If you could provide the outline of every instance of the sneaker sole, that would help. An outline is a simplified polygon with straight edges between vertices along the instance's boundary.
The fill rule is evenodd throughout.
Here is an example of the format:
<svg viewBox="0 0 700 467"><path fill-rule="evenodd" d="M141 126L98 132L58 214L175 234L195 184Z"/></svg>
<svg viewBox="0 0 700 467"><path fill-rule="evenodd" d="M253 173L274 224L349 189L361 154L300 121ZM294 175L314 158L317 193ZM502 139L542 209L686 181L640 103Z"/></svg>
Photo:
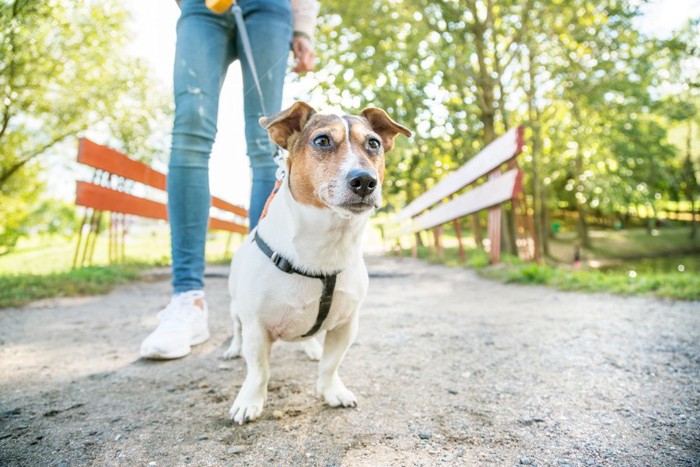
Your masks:
<svg viewBox="0 0 700 467"><path fill-rule="evenodd" d="M210 334L208 330L204 332L196 335L192 337L190 344L190 345L194 346L195 345L199 345L205 342L210 338Z"/></svg>
<svg viewBox="0 0 700 467"><path fill-rule="evenodd" d="M185 353L180 352L172 353L168 353L160 352L156 350L148 352L141 352L140 354L141 358L152 360L170 360L182 358L188 355L192 351L189 348Z"/></svg>
<svg viewBox="0 0 700 467"><path fill-rule="evenodd" d="M141 358L156 360L169 360L183 358L191 353L191 347L177 352L169 353L160 351L155 349L145 352L142 350L140 353ZM192 337L191 339L190 346L199 345L207 341L211 337L208 329L203 332Z"/></svg>

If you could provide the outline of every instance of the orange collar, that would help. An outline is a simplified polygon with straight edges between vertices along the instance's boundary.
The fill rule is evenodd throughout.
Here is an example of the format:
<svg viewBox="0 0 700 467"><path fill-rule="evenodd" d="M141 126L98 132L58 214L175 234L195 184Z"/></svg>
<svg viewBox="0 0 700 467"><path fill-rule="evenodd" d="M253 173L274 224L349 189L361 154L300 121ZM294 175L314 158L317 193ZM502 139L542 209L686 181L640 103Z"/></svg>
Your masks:
<svg viewBox="0 0 700 467"><path fill-rule="evenodd" d="M263 209L260 219L261 220L266 216L269 206L277 193L279 190L283 181L283 179L278 179L275 184L273 189L266 202Z"/></svg>

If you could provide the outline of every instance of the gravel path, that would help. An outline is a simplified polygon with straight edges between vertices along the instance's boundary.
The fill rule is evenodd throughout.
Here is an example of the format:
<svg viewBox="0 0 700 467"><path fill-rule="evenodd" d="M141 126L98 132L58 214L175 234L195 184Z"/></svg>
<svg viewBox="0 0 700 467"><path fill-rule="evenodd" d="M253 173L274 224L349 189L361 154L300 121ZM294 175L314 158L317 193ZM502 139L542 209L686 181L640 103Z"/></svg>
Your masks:
<svg viewBox="0 0 700 467"><path fill-rule="evenodd" d="M269 397L262 420L239 428L227 419L228 410L244 376L244 362L221 359L231 334L224 277L208 279L212 338L185 359L161 363L138 360L138 345L156 323L155 313L167 301L168 281L144 282L121 287L106 296L48 301L20 309L0 310L0 465L294 465L334 466L427 465L700 465L700 304L594 294L565 293L546 288L499 284L478 278L474 273L399 258L369 257L370 293L362 312L360 334L340 370L346 384L359 397L358 409L329 409L313 396L316 369L297 345L279 344L274 347Z"/></svg>

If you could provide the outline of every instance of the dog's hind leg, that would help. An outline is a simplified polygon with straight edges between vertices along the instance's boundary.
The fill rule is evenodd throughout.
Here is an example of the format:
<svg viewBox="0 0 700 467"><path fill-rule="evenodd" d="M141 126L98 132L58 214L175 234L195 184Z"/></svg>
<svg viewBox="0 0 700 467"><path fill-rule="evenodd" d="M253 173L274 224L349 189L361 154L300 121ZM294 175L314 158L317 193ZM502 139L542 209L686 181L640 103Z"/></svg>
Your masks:
<svg viewBox="0 0 700 467"><path fill-rule="evenodd" d="M267 394L267 387L269 379L269 363L272 344L272 340L267 330L262 324L256 321L246 322L243 331L242 351L246 362L247 372L245 380L230 410L230 416L235 423L242 424L254 420L261 414Z"/></svg>
<svg viewBox="0 0 700 467"><path fill-rule="evenodd" d="M357 400L353 393L345 387L338 374L338 369L347 351L357 335L359 313L356 311L350 321L345 324L326 333L323 352L319 366L319 375L317 385L317 394L323 397L326 403L333 407L356 407Z"/></svg>
<svg viewBox="0 0 700 467"><path fill-rule="evenodd" d="M315 336L308 339L309 340L302 341L302 346L304 351L309 359L313 361L318 361L321 359L323 352L323 348Z"/></svg>
<svg viewBox="0 0 700 467"><path fill-rule="evenodd" d="M241 355L242 341L241 323L237 313L235 300L232 300L230 304L230 311L233 324L233 335L231 343L228 349L224 352L223 359L233 359L237 358Z"/></svg>

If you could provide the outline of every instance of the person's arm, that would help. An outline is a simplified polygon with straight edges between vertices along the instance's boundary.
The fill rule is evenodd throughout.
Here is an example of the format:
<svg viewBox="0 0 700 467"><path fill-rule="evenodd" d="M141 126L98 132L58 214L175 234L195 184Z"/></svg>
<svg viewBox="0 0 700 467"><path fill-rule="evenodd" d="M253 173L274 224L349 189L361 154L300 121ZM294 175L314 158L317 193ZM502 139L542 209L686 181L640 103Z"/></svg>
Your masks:
<svg viewBox="0 0 700 467"><path fill-rule="evenodd" d="M316 55L313 44L313 38L317 20L320 4L315 0L291 0L293 16L293 24L294 34L292 47L296 64L292 71L302 73L313 70L315 66Z"/></svg>

